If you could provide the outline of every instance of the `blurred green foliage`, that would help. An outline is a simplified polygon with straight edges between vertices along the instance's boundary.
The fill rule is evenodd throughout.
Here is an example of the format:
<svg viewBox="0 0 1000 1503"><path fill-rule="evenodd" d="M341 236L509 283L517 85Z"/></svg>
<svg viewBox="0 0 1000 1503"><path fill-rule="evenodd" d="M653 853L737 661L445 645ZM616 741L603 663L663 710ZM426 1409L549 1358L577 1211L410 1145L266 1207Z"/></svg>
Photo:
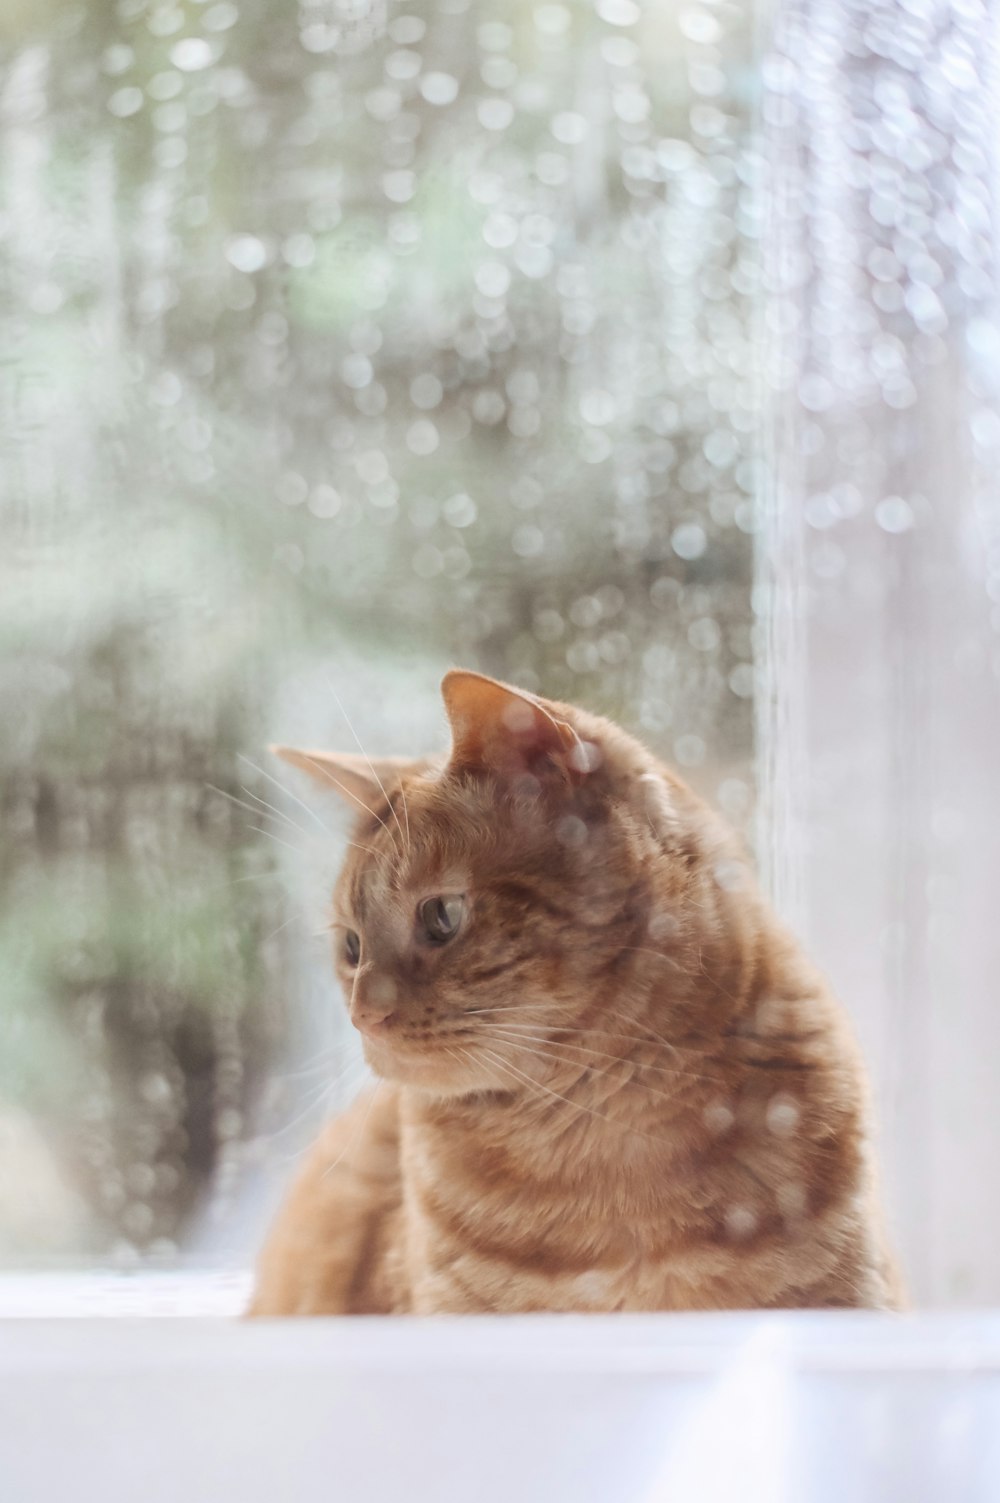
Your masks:
<svg viewBox="0 0 1000 1503"><path fill-rule="evenodd" d="M219 795L278 797L239 761L285 727L289 688L337 652L374 664L349 706L367 740L409 665L463 661L622 717L680 763L740 820L749 810L752 671L750 593L756 412L753 300L757 277L746 14L734 4L714 6L692 39L671 7L542 5L208 2L7 5L1 18L3 167L0 171L0 407L3 411L0 588L0 811L0 1112L26 1112L89 1212L16 1257L173 1255L210 1183L219 1216L240 1184L256 1106L303 1000L276 886L259 881L272 861L247 816ZM0 1201L32 1193L0 1159ZM324 730L331 709L294 712Z"/></svg>

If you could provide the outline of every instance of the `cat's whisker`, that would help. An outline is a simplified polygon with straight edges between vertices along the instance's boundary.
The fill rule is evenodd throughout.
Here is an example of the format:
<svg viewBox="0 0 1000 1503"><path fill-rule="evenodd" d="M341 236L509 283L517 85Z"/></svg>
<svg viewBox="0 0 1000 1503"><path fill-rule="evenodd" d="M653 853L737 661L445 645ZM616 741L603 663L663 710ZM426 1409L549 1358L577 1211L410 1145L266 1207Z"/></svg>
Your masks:
<svg viewBox="0 0 1000 1503"><path fill-rule="evenodd" d="M234 885L277 878L280 874L276 869L269 869L261 872L246 874L236 877L228 878L221 881L199 885L198 892L203 894L216 893L230 888Z"/></svg>
<svg viewBox="0 0 1000 1503"><path fill-rule="evenodd" d="M672 1066L640 1062L625 1056L618 1056L584 1045L523 1033L494 1028L489 1036L504 1039L510 1043L539 1047L549 1051L553 1058L560 1058L558 1051L563 1050L561 1058L571 1064L581 1063L566 1056L567 1050L612 1062L607 1068L599 1070L594 1067L596 1073L607 1074L615 1066L623 1066L631 1070L646 1070L676 1078L693 1080L700 1084L721 1082L721 1078ZM672 1093L638 1082L634 1082L642 1089L671 1100L676 1099Z"/></svg>
<svg viewBox="0 0 1000 1503"><path fill-rule="evenodd" d="M233 794L228 794L224 788L215 788L214 783L208 783L207 787L217 794L221 795L260 820L260 809L255 809ZM248 830L253 830L291 851L301 854L301 846L295 846L288 840L281 840L270 830L265 830L259 825L248 825ZM354 851L363 851L377 859L379 853L369 846L361 845L355 840L343 840L342 844L347 846ZM305 830L292 819L286 819L286 824L304 840L315 841L317 837ZM254 882L261 876L274 876L275 872L260 872L253 876L236 876L232 881L239 882ZM337 843L337 836L331 835L332 842Z"/></svg>
<svg viewBox="0 0 1000 1503"><path fill-rule="evenodd" d="M260 808L211 783L206 783L206 787L226 799L237 807L257 818L262 817L262 812ZM282 814L278 811L264 817L278 817L288 826L305 839L314 838L287 815Z"/></svg>
<svg viewBox="0 0 1000 1503"><path fill-rule="evenodd" d="M287 918L262 941L265 946L272 941L281 933L291 925L300 919L300 913L294 912Z"/></svg>
<svg viewBox="0 0 1000 1503"><path fill-rule="evenodd" d="M679 1044L668 1039L658 1032L648 1023L638 1024L644 1029L646 1036L677 1056L693 1055L699 1058L704 1058L703 1051L692 1046ZM628 1014L617 1010L609 1010L608 1017L636 1026L638 1021Z"/></svg>
<svg viewBox="0 0 1000 1503"><path fill-rule="evenodd" d="M270 812L272 816L283 820L294 830L301 834L304 840L315 841L317 837L303 828L286 814L242 784L240 785L248 795ZM350 848L358 850L377 858L379 853L369 846L350 840L342 840ZM340 838L324 824L321 828L334 844L341 843ZM234 799L241 807L248 808L250 807ZM257 810L249 808L249 812L259 815ZM215 790L223 793L227 797L234 797L221 790Z"/></svg>
<svg viewBox="0 0 1000 1503"><path fill-rule="evenodd" d="M403 808L405 826L406 830L406 844L407 854L412 848L412 843L405 787L402 777L399 783L399 790Z"/></svg>
<svg viewBox="0 0 1000 1503"><path fill-rule="evenodd" d="M325 1109L350 1069L358 1063L355 1058L346 1061L342 1067L329 1079L321 1081L306 1093L306 1102L291 1120L272 1132L265 1135L267 1142L277 1144L309 1117Z"/></svg>
<svg viewBox="0 0 1000 1503"><path fill-rule="evenodd" d="M637 953L651 956L685 974L690 974L682 964L675 958L651 947L623 945L619 947L619 953Z"/></svg>
<svg viewBox="0 0 1000 1503"><path fill-rule="evenodd" d="M585 1037L602 1036L621 1039L637 1044L653 1043L681 1057L686 1054L704 1058L703 1051L671 1042L628 1014L610 1011L605 1016L618 1019L630 1025L631 1030L640 1026L645 1032L639 1033L595 1026L585 1027L553 1022L550 1016L532 1015L520 1004L515 1003L503 1007L466 1010L462 1014L462 1018L511 1013L518 1014L516 1022L541 1027L552 1032L575 1033Z"/></svg>
<svg viewBox="0 0 1000 1503"><path fill-rule="evenodd" d="M255 825L249 825L248 828L253 831L261 834L274 843L292 851L297 855L301 855L301 848L275 835L270 831L263 827Z"/></svg>
<svg viewBox="0 0 1000 1503"><path fill-rule="evenodd" d="M405 840L404 833L394 806L387 792L383 783L363 746L352 722L332 683L328 680L330 690L345 722L380 790L387 802L391 811L401 838Z"/></svg>
<svg viewBox="0 0 1000 1503"><path fill-rule="evenodd" d="M714 987L724 996L735 1004L739 1006L739 999L716 979L712 977L705 966L701 955L699 952L699 973L705 977L710 983Z"/></svg>
<svg viewBox="0 0 1000 1503"><path fill-rule="evenodd" d="M329 1069L331 1064L335 1061L335 1057L343 1051L345 1045L341 1042L330 1046L312 1057L309 1063L296 1070L279 1073L274 1078L276 1082L283 1083L303 1079ZM341 1068L346 1069L346 1065Z"/></svg>
<svg viewBox="0 0 1000 1503"><path fill-rule="evenodd" d="M647 1133L629 1124L621 1123L601 1112L582 1103L576 1102L518 1070L507 1061L503 1060L488 1050L480 1050L497 1068L504 1069L516 1079L520 1080L530 1090L540 1090L550 1097L578 1111L583 1112L619 1130L638 1135L659 1143L667 1142L667 1139Z"/></svg>
<svg viewBox="0 0 1000 1503"><path fill-rule="evenodd" d="M466 1050L454 1049L446 1046L444 1052L451 1058L457 1060L459 1064L468 1064L471 1058Z"/></svg>
<svg viewBox="0 0 1000 1503"><path fill-rule="evenodd" d="M245 784L241 783L240 786L244 793L273 817L281 820L295 829L306 839L312 838L307 830L303 829L287 812L280 809L256 793Z"/></svg>
<svg viewBox="0 0 1000 1503"><path fill-rule="evenodd" d="M313 809L300 798L279 779L254 762L243 753L238 753L238 759L244 762L288 797L310 817L324 835L332 840L336 839L332 831L320 818Z"/></svg>
<svg viewBox="0 0 1000 1503"><path fill-rule="evenodd" d="M713 978L705 966L702 952L699 948L697 970L691 970L675 957L650 947L624 945L619 948L621 952L637 953L651 956L670 966L686 978L691 979L696 975L702 975L719 991L731 1001L738 1004L739 999L724 987L717 979Z"/></svg>
<svg viewBox="0 0 1000 1503"><path fill-rule="evenodd" d="M328 767L317 759L309 757L303 752L302 760L310 763L317 768L322 780L332 783L364 813L375 818L389 836L395 850L399 849L393 832L383 819L340 780L333 776Z"/></svg>
<svg viewBox="0 0 1000 1503"><path fill-rule="evenodd" d="M324 1171L321 1177L324 1181L339 1165L350 1151L352 1154L362 1137L376 1099L381 1089L383 1081L377 1080L366 1108L361 1117L359 1124L349 1142L344 1147L336 1159L331 1162Z"/></svg>

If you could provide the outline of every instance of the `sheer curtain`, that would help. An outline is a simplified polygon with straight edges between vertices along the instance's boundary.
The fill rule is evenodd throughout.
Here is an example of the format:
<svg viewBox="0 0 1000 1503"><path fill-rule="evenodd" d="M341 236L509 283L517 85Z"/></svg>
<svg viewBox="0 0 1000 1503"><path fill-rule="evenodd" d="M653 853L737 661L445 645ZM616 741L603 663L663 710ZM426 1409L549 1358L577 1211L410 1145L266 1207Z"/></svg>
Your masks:
<svg viewBox="0 0 1000 1503"><path fill-rule="evenodd" d="M1000 928L995 917L1000 878L1000 505L996 491L1000 455L1000 327L997 322L997 56L995 15L974 0L791 0L778 7L772 45L763 66L763 131L768 167L766 361L773 416L759 565L759 605L767 624L759 705L767 863L780 904L801 928L851 1011L873 1066L889 1199L913 1297L921 1303L983 1303L1000 1298L1000 1206L995 1167L1000 1135L996 1064L1000 1032Z"/></svg>

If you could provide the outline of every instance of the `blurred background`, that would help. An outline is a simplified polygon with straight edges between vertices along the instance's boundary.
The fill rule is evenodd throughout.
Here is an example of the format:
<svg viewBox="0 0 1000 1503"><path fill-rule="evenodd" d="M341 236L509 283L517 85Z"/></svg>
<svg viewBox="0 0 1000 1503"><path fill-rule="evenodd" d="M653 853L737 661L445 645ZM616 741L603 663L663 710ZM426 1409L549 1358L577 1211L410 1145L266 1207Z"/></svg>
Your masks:
<svg viewBox="0 0 1000 1503"><path fill-rule="evenodd" d="M832 973L873 1060L891 1201L918 1298L940 1303L1000 1297L991 1159L1000 1140L991 1057L997 955L988 894L996 889L997 580L994 163L989 21L969 6L703 3L315 0L6 0L0 32L0 1265L18 1268L244 1266L271 1202L318 1123L362 1077L328 969L322 907L342 848L341 816L267 756L272 739L413 754L445 745L437 680L456 661L613 715L681 769L756 846L765 880Z"/></svg>

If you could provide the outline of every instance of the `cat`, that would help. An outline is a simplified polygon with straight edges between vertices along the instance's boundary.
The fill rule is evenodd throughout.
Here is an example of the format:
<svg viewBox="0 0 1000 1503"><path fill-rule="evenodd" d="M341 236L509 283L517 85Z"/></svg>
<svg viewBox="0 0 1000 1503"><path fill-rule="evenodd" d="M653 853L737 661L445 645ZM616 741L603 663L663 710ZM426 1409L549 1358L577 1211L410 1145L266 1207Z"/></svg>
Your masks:
<svg viewBox="0 0 1000 1503"><path fill-rule="evenodd" d="M356 831L333 897L337 972L377 1084L321 1133L270 1232L260 1259L250 1314L666 1311L780 1307L898 1307L902 1296L877 1205L865 1079L849 1027L826 987L766 904L735 837L675 774L611 721L465 670L449 671L441 688L454 742L448 761L388 759L274 748L356 809Z"/></svg>

